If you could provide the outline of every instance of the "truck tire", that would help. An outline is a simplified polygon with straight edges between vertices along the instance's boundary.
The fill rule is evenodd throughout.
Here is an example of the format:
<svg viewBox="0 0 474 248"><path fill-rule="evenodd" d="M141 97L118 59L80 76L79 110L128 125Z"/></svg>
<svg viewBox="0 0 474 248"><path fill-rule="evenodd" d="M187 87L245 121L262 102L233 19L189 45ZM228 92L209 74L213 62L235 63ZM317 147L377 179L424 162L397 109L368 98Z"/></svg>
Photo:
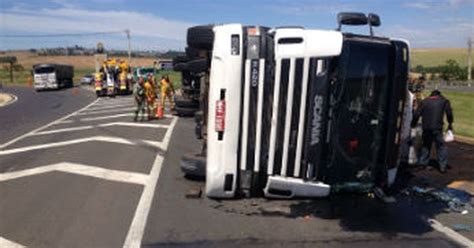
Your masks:
<svg viewBox="0 0 474 248"><path fill-rule="evenodd" d="M196 100L181 98L179 97L175 99L175 104L177 107L184 108L199 108L199 101L194 101Z"/></svg>
<svg viewBox="0 0 474 248"><path fill-rule="evenodd" d="M176 106L174 110L175 110L176 114L180 117L193 117L196 111L198 111L198 108L188 108L180 107Z"/></svg>
<svg viewBox="0 0 474 248"><path fill-rule="evenodd" d="M196 48L190 47L186 47L185 50L186 54L189 59L199 58L200 56L199 57L199 52Z"/></svg>
<svg viewBox="0 0 474 248"><path fill-rule="evenodd" d="M190 177L190 179L204 179L206 172L206 157L199 154L195 154L189 153L191 154L185 154L181 159L180 163L180 167L182 171L185 175L186 177Z"/></svg>
<svg viewBox="0 0 474 248"><path fill-rule="evenodd" d="M173 59L173 65L176 65L180 63L186 62L190 60L187 56L178 56L174 58Z"/></svg>
<svg viewBox="0 0 474 248"><path fill-rule="evenodd" d="M175 72L176 71L180 72L184 71L187 71L188 69L188 64L183 62L175 64L173 68Z"/></svg>
<svg viewBox="0 0 474 248"><path fill-rule="evenodd" d="M202 26L197 26L189 28L187 32L187 42L188 46L193 48L205 50L212 50L214 37L213 26L214 25L200 25Z"/></svg>
<svg viewBox="0 0 474 248"><path fill-rule="evenodd" d="M197 73L206 72L209 68L210 67L208 59L198 59L194 60L187 62L187 68L190 72Z"/></svg>

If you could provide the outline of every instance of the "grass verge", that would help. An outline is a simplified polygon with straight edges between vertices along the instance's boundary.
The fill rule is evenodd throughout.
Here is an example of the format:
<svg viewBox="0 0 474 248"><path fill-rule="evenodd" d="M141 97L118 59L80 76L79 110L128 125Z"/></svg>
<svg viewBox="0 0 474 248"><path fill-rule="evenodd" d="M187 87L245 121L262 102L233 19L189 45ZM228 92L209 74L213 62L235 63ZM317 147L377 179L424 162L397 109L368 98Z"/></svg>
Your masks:
<svg viewBox="0 0 474 248"><path fill-rule="evenodd" d="M474 92L457 92L444 90L443 95L450 100L453 111L454 119L453 125L455 134L464 136L474 138Z"/></svg>

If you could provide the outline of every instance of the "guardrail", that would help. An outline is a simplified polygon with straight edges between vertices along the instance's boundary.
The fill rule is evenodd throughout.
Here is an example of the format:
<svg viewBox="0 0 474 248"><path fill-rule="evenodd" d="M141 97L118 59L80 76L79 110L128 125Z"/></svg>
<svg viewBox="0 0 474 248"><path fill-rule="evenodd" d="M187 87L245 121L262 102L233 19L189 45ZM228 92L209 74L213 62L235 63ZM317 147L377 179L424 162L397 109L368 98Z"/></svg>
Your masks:
<svg viewBox="0 0 474 248"><path fill-rule="evenodd" d="M431 89L450 90L451 90L474 91L474 81L450 81L432 80L434 81L429 80L425 82L425 88Z"/></svg>

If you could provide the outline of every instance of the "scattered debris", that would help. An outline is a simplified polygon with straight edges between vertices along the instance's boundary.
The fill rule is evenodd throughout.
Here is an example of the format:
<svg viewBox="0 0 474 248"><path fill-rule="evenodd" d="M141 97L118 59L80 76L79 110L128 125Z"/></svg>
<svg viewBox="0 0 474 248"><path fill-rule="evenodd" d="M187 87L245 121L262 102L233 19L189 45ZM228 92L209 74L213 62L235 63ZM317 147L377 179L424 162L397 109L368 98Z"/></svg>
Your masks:
<svg viewBox="0 0 474 248"><path fill-rule="evenodd" d="M471 226L464 224L454 224L450 227L452 227L452 229L458 232L464 231L469 232L472 230Z"/></svg>
<svg viewBox="0 0 474 248"><path fill-rule="evenodd" d="M372 192L373 186L375 186L371 183L353 182L345 182L347 183L337 184L331 186L331 192L332 194L339 193L367 193Z"/></svg>
<svg viewBox="0 0 474 248"><path fill-rule="evenodd" d="M195 188L188 190L188 191L185 196L187 198L191 198L195 199L196 198L200 198L202 194L202 192L201 188Z"/></svg>
<svg viewBox="0 0 474 248"><path fill-rule="evenodd" d="M450 210L456 212L463 213L472 207L470 203L471 195L464 191L456 189L451 188L435 189L423 188L416 186L412 187L412 192L417 195L423 196L427 196L435 200L440 201L446 203Z"/></svg>
<svg viewBox="0 0 474 248"><path fill-rule="evenodd" d="M472 196L474 193L474 182L470 181L461 180L459 181L454 181L447 185L448 188L452 188L462 190L467 192L471 194Z"/></svg>
<svg viewBox="0 0 474 248"><path fill-rule="evenodd" d="M396 203L396 199L395 198L391 196L387 196L384 191L380 188L379 187L375 187L373 190L375 195L385 203Z"/></svg>

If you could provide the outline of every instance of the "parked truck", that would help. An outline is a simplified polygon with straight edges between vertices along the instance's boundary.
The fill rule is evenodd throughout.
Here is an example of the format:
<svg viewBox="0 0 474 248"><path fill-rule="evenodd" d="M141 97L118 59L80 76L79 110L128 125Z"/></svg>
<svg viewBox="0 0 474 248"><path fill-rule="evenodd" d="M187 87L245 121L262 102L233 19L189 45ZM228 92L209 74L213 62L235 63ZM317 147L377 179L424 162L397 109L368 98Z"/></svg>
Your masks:
<svg viewBox="0 0 474 248"><path fill-rule="evenodd" d="M68 87L73 87L74 67L70 65L54 64L37 64L33 66L34 89L37 91L49 89L58 89Z"/></svg>

